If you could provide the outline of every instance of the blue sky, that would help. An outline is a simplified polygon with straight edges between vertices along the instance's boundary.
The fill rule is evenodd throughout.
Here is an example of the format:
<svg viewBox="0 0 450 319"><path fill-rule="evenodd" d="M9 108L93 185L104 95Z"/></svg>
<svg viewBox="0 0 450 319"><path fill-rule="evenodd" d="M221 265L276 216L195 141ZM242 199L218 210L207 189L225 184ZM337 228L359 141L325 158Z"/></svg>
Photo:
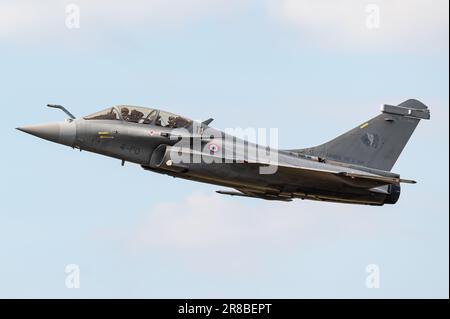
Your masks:
<svg viewBox="0 0 450 319"><path fill-rule="evenodd" d="M448 169L449 159L448 2L441 0L355 1L267 0L219 1L194 0L106 1L0 1L0 51L3 110L0 129L3 137L1 162L0 245L0 297L103 297L200 298L215 297L314 298L449 297L449 270ZM418 98L432 109L432 120L421 123L393 170L420 183L404 186L398 205L381 207L364 207L302 201L277 203L242 198L226 198L214 193L219 187L185 181L143 171L140 167L129 164L122 168L119 161L43 141L14 130L16 126L63 120L63 113L43 107L48 103L61 103L79 117L114 104L131 104L162 108L196 119L215 118L215 128L277 127L280 148L300 148L322 143L377 114L382 103L397 104L409 98ZM65 285L67 263L80 265L80 289L68 289ZM380 270L380 289L366 289L366 265L377 264ZM80 10L80 28L66 28L66 4L75 3ZM380 10L379 28L369 29L366 25L368 3L377 4Z"/></svg>

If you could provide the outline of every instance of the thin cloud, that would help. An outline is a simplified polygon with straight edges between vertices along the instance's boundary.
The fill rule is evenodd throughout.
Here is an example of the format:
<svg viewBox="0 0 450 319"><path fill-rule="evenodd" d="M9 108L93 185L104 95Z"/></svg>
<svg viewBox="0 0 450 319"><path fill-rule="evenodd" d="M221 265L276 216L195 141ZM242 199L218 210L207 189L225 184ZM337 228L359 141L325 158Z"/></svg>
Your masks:
<svg viewBox="0 0 450 319"><path fill-rule="evenodd" d="M127 242L128 252L138 255L159 254L167 255L178 260L194 270L210 272L251 271L263 264L267 255L263 251L270 251L282 256L288 256L292 250L296 251L306 249L312 243L325 245L341 240L357 240L377 238L380 234L393 234L397 231L382 223L383 216L390 212L372 207L342 205L304 201L288 203L268 202L248 199L243 201L214 194L197 193L178 201L157 204L121 236L121 241Z"/></svg>
<svg viewBox="0 0 450 319"><path fill-rule="evenodd" d="M299 34L299 41L329 48L367 49L376 50L405 49L403 50L415 49L428 50L432 48L448 49L449 4L448 0L379 0L375 1L347 0L268 0L268 11L271 17L289 27L293 27ZM367 22L374 6L378 8L379 24L376 28L368 27Z"/></svg>
<svg viewBox="0 0 450 319"><path fill-rule="evenodd" d="M118 0L99 0L53 1L49 0L33 1L6 1L0 4L0 40L27 45L38 45L45 41L52 43L94 43L117 34L135 35L156 30L176 29L186 25L207 19L233 16L256 4L249 0L136 0L125 3ZM265 19L272 19L298 32L299 43L315 45L327 48L335 48L385 50L395 49L416 50L448 49L449 3L445 0L362 0L267 0L258 4L265 8ZM80 28L74 32L66 27L66 6L72 3L80 8ZM378 6L380 10L380 27L375 29L367 29L366 22L369 13L366 11L369 4Z"/></svg>
<svg viewBox="0 0 450 319"><path fill-rule="evenodd" d="M78 33L84 35L86 39L99 38L106 30L110 33L118 32L122 33L131 28L135 31L139 31L138 27L151 31L152 27L165 28L175 28L209 17L227 16L246 7L248 1L230 0L218 0L214 1L206 0L137 0L125 2L118 0L102 0L90 1L86 0L62 1L43 0L38 2L34 1L19 1L0 3L0 39L7 40L22 44L38 44L45 40L74 41L73 32L71 37L68 36L71 31L66 26L66 19L70 11L66 13L67 5L74 4L79 9L80 27Z"/></svg>

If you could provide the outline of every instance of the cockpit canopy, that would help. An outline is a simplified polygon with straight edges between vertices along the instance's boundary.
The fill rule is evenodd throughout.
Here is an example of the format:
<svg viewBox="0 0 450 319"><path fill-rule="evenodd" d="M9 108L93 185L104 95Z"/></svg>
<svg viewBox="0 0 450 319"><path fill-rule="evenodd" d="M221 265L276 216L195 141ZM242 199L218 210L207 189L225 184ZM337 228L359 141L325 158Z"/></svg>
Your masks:
<svg viewBox="0 0 450 319"><path fill-rule="evenodd" d="M163 127L176 128L186 128L192 125L192 120L190 120L175 114L160 110L128 105L119 105L100 111L88 116L84 117L85 120L119 120L142 124L151 124Z"/></svg>

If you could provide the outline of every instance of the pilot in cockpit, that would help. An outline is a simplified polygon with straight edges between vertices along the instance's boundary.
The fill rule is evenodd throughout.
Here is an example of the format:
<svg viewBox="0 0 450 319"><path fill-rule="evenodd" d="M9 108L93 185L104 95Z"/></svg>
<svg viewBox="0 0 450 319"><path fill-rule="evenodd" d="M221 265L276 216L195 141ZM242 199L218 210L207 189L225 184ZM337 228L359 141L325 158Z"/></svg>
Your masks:
<svg viewBox="0 0 450 319"><path fill-rule="evenodd" d="M129 117L129 109L125 107L121 108L121 115L123 120L128 121Z"/></svg>
<svg viewBox="0 0 450 319"><path fill-rule="evenodd" d="M136 123L140 123L139 122L142 118L144 115L143 113L135 109L133 109L130 114L128 121Z"/></svg>

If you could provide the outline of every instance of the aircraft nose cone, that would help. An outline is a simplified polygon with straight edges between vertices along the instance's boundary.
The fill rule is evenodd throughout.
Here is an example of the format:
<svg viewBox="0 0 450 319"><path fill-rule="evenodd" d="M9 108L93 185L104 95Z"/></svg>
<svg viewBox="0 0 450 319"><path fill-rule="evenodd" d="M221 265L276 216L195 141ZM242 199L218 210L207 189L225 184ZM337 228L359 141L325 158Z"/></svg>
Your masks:
<svg viewBox="0 0 450 319"><path fill-rule="evenodd" d="M71 146L75 139L75 128L74 124L64 123L50 123L48 124L41 124L18 127L17 130L36 136L40 138L48 140L54 142Z"/></svg>
<svg viewBox="0 0 450 319"><path fill-rule="evenodd" d="M48 140L52 141L57 142L59 141L60 133L60 125L55 123L53 124L42 124L25 126L17 128L19 130L32 135Z"/></svg>

